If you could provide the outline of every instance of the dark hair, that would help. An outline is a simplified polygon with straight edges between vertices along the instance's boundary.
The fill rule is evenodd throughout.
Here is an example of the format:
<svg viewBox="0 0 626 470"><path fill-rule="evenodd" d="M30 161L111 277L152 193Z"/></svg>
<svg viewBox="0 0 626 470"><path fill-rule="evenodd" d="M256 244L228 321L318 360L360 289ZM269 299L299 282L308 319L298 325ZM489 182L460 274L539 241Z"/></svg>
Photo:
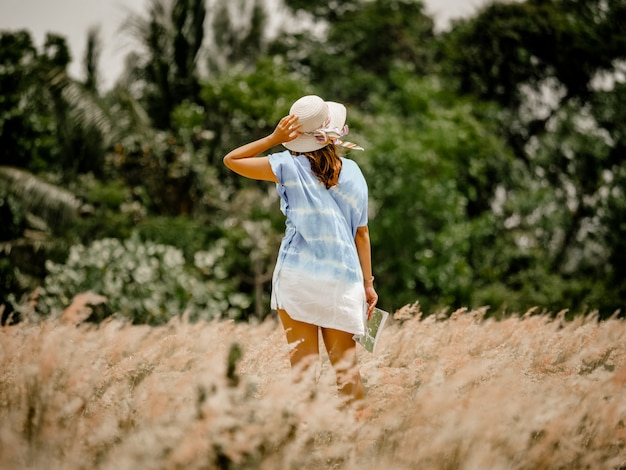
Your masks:
<svg viewBox="0 0 626 470"><path fill-rule="evenodd" d="M337 184L340 171L342 167L341 159L337 152L334 144L330 144L326 146L314 151L304 153L311 165L311 169L318 179L324 184L327 189Z"/></svg>

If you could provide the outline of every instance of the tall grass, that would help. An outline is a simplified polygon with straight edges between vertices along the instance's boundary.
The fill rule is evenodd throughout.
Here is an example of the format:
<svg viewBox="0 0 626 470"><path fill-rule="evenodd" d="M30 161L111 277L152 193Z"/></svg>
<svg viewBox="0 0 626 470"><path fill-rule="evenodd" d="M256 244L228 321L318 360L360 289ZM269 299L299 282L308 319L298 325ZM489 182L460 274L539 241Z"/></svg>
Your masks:
<svg viewBox="0 0 626 470"><path fill-rule="evenodd" d="M259 469L535 469L626 468L626 323L616 319L599 322L593 317L581 317L571 321L541 315L514 317L498 321L485 319L482 311L458 311L445 320L406 309L389 321L375 355L360 350L359 359L367 393L363 408L344 408L334 388L334 372L324 356L314 376L293 384L282 327L273 319L259 325L174 321L162 327L132 326L112 320L99 325L76 325L68 314L60 319L20 324L0 329L0 469L203 469L208 468ZM238 347L243 353L237 362Z"/></svg>

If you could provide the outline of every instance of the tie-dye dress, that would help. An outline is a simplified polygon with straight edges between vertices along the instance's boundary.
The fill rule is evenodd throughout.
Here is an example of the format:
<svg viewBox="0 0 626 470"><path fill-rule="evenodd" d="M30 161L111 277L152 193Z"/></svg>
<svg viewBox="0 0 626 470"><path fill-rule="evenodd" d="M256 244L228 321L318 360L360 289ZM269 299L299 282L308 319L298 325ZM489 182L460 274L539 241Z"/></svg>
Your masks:
<svg viewBox="0 0 626 470"><path fill-rule="evenodd" d="M273 276L271 303L272 309L283 309L295 320L352 333L360 337L364 331L364 318L366 306L362 272L354 239L357 227L367 225L367 209L368 191L366 182L356 162L342 157L342 167L337 185L327 189L312 172L309 161L305 155L294 156L288 151L269 155L270 165L279 182L276 187L280 198L281 211L286 215L286 232L281 244Z"/></svg>

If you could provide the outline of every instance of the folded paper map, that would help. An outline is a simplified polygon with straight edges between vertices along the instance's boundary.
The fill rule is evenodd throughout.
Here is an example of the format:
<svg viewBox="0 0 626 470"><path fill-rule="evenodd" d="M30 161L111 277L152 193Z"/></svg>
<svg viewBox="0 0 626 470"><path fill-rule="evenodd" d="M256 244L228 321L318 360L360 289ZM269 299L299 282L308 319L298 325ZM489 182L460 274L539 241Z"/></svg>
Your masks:
<svg viewBox="0 0 626 470"><path fill-rule="evenodd" d="M374 352L377 343L379 339L385 323L390 313L378 308L375 308L370 319L365 322L365 334L359 338L357 338L357 342L363 346L368 352Z"/></svg>

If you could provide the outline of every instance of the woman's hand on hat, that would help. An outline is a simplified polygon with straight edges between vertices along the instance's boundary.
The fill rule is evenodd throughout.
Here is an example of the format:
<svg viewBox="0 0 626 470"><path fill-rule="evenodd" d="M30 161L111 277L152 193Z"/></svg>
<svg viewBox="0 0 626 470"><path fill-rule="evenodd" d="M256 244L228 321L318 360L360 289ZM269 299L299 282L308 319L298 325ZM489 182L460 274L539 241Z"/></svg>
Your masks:
<svg viewBox="0 0 626 470"><path fill-rule="evenodd" d="M301 125L298 121L298 117L294 114L283 117L278 124L272 134L272 138L279 143L287 142L291 141L295 139L300 135L300 131Z"/></svg>

